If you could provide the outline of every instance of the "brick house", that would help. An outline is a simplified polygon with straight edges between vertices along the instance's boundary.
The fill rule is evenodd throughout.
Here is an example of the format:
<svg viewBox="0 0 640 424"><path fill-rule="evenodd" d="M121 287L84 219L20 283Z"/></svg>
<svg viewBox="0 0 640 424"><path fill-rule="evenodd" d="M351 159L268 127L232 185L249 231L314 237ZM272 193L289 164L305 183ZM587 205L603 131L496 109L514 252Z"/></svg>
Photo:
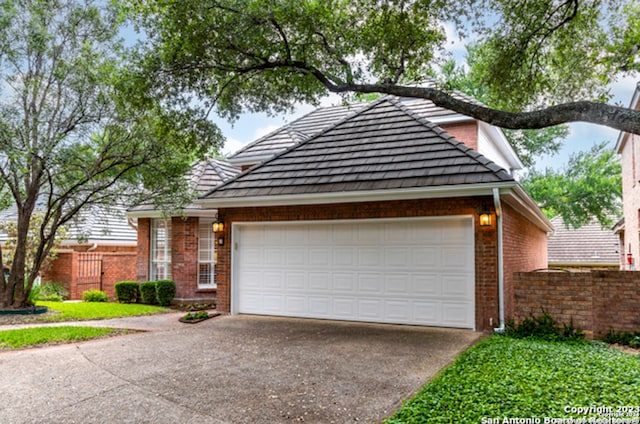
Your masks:
<svg viewBox="0 0 640 424"><path fill-rule="evenodd" d="M207 192L180 216L165 220L149 211L131 210L138 223L138 278L142 280L171 275L178 285L178 299L193 300L216 297L219 310L229 312L467 328L485 331L497 326L513 313L512 273L547 267L546 241L551 224L511 174L522 165L499 129L438 107L425 100L384 98L370 104L320 109L260 139L228 158L231 163L246 170ZM213 269L211 286L199 284L200 272ZM213 223L224 225L220 231L212 232Z"/></svg>
<svg viewBox="0 0 640 424"><path fill-rule="evenodd" d="M622 175L623 212L624 220L615 227L619 234L625 258L623 269L628 270L637 270L640 254L640 135L621 132L616 143L616 152L621 155ZM638 83L631 100L629 107L636 110L640 110L640 83Z"/></svg>
<svg viewBox="0 0 640 424"><path fill-rule="evenodd" d="M152 281L162 279L173 279L176 283L176 292L175 301L181 303L208 303L215 302L217 289L216 265L217 255L212 225L217 216L217 210L206 210L193 203L187 206L178 214L169 217L163 212L150 205L143 205L128 211L127 215L134 221L137 229L137 242L135 272L135 279L139 281ZM196 164L188 177L196 193L205 193L238 174L241 170L224 161L212 159Z"/></svg>

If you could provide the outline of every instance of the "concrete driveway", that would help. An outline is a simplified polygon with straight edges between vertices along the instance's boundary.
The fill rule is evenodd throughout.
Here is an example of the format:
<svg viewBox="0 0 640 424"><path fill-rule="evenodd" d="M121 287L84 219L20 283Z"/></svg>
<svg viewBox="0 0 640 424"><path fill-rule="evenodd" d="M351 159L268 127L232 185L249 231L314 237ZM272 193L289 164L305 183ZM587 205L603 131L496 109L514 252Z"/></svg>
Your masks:
<svg viewBox="0 0 640 424"><path fill-rule="evenodd" d="M0 423L182 423L365 422L378 421L390 414L444 366L482 335L469 331L406 326L378 325L249 316L223 316L194 325L172 323L164 327L157 325L150 332L81 343L0 354ZM117 320L117 325L126 326L127 320Z"/></svg>

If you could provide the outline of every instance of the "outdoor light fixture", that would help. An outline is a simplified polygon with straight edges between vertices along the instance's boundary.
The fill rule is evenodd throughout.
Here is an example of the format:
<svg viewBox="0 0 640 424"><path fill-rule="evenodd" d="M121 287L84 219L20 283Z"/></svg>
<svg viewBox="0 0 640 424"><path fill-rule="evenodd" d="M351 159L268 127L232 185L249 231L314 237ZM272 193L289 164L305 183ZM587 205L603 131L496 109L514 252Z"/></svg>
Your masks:
<svg viewBox="0 0 640 424"><path fill-rule="evenodd" d="M220 232L224 231L224 226L223 222L218 219L212 224L212 228L213 232Z"/></svg>
<svg viewBox="0 0 640 424"><path fill-rule="evenodd" d="M484 211L480 213L479 218L479 222L480 226L486 227L487 226L491 226L492 224L491 212L487 211Z"/></svg>

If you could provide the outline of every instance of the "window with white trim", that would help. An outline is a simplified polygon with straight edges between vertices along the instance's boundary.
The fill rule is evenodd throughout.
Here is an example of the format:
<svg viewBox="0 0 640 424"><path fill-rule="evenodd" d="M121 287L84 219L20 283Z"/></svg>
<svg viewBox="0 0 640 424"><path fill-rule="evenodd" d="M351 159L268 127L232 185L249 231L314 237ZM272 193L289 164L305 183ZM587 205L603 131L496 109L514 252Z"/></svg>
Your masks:
<svg viewBox="0 0 640 424"><path fill-rule="evenodd" d="M217 286L215 279L215 265L217 260L216 243L215 236L212 229L213 220L200 218L199 223L198 268L198 288L216 288Z"/></svg>
<svg viewBox="0 0 640 424"><path fill-rule="evenodd" d="M150 280L153 281L167 279L171 279L171 242L170 225L169 221L162 219L152 219L151 223Z"/></svg>

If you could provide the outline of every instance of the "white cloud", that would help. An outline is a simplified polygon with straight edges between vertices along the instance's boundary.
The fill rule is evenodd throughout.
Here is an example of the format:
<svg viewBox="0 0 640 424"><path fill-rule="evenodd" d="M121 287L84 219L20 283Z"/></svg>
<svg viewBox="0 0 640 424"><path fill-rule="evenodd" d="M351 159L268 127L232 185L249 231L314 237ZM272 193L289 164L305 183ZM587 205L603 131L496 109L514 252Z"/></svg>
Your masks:
<svg viewBox="0 0 640 424"><path fill-rule="evenodd" d="M232 138L227 138L222 149L222 154L227 155L234 153L243 147L246 143L236 139Z"/></svg>

